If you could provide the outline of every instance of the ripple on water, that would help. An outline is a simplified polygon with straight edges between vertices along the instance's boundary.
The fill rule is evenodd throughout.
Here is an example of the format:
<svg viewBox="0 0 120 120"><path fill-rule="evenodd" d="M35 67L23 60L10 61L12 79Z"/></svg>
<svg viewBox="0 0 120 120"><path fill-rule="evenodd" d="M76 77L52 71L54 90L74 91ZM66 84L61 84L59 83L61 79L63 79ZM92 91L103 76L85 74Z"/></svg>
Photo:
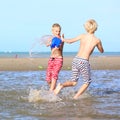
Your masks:
<svg viewBox="0 0 120 120"><path fill-rule="evenodd" d="M62 120L60 119L67 120L65 119L74 120L78 120L79 118L86 119L99 120L97 119L107 120L120 119L120 89L119 85L120 75L120 70L96 70L98 71L93 70L92 73L92 79L93 81L88 89L86 93L77 100L73 100L73 97L76 91L80 86L82 84L82 80L80 79L77 85L78 86L63 89L58 96L56 96L52 93L48 92L48 87L45 81L45 77L46 71L36 71L12 72L4 71L0 72L0 119L3 120L15 119L38 120ZM71 71L61 71L59 77L59 82L62 82L61 83L65 81L70 77Z"/></svg>

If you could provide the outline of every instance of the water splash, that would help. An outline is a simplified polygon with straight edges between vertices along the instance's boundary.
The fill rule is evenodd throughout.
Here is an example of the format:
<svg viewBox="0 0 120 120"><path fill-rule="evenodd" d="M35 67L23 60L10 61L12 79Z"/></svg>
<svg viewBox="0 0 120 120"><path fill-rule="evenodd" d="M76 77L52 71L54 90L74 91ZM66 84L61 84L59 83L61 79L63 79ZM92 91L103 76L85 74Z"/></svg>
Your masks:
<svg viewBox="0 0 120 120"><path fill-rule="evenodd" d="M43 101L52 102L61 101L62 99L54 94L54 93L46 90L40 89L42 90L39 90L31 88L29 92L28 99L29 102L34 102Z"/></svg>
<svg viewBox="0 0 120 120"><path fill-rule="evenodd" d="M39 53L42 52L44 51L42 50L46 50L47 46L46 48L46 43L52 39L54 37L51 35L46 35L42 36L42 37L35 40L30 49L29 53L30 57L39 57ZM45 47L45 48L44 49L44 47Z"/></svg>

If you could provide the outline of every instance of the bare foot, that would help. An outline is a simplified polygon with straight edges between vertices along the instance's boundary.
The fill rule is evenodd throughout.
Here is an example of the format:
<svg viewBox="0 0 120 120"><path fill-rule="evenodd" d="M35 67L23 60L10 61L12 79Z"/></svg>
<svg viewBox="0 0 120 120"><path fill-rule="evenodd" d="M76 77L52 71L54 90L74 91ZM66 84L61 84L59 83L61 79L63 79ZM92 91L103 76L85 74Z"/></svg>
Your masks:
<svg viewBox="0 0 120 120"><path fill-rule="evenodd" d="M59 83L54 91L54 95L55 93L57 95L63 87L64 86L60 83Z"/></svg>
<svg viewBox="0 0 120 120"><path fill-rule="evenodd" d="M76 95L72 98L76 100L80 98L81 96L82 95L74 94Z"/></svg>
<svg viewBox="0 0 120 120"><path fill-rule="evenodd" d="M49 93L53 93L55 91L53 90L49 90Z"/></svg>
<svg viewBox="0 0 120 120"><path fill-rule="evenodd" d="M76 100L79 98L75 96L72 98Z"/></svg>

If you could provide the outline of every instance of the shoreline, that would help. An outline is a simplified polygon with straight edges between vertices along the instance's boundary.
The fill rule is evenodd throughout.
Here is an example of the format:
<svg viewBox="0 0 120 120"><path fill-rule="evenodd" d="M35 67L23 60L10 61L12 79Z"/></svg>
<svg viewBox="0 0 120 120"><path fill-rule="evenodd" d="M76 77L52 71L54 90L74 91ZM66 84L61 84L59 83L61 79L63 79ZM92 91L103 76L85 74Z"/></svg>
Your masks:
<svg viewBox="0 0 120 120"><path fill-rule="evenodd" d="M0 71L33 71L42 70L46 70L49 58L0 58ZM92 70L120 70L120 56L91 56L90 60L89 61ZM74 57L64 57L63 60L63 65L62 70L71 70L71 67L72 61Z"/></svg>

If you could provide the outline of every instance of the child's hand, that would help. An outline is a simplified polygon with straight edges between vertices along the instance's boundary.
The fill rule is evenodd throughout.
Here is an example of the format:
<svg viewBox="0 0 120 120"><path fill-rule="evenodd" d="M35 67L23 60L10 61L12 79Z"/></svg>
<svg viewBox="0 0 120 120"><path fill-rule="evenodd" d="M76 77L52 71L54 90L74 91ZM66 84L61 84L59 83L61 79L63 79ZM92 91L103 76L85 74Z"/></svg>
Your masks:
<svg viewBox="0 0 120 120"><path fill-rule="evenodd" d="M63 39L64 38L64 34L62 34Z"/></svg>
<svg viewBox="0 0 120 120"><path fill-rule="evenodd" d="M64 34L62 34L61 39L63 43L64 41Z"/></svg>

